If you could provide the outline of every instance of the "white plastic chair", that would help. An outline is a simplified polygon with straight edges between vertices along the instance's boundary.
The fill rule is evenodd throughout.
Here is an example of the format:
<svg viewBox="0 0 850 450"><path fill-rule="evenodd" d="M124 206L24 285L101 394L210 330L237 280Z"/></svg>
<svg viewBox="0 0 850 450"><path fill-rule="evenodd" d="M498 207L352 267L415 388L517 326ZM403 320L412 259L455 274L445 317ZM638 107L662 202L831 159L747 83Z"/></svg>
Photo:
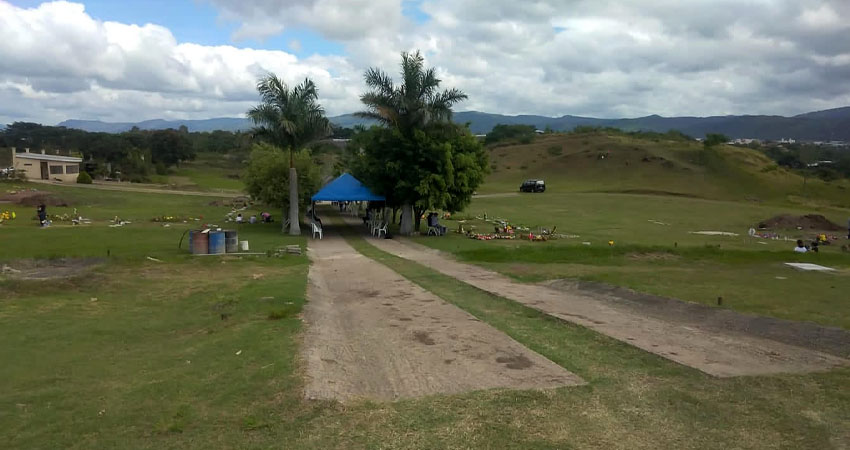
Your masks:
<svg viewBox="0 0 850 450"><path fill-rule="evenodd" d="M380 237L382 232L386 237L388 230L387 231L388 224L384 222L380 226L376 227L375 232L376 237Z"/></svg>
<svg viewBox="0 0 850 450"><path fill-rule="evenodd" d="M428 229L427 235L430 236L439 236L440 234L439 230L434 226L429 226Z"/></svg>
<svg viewBox="0 0 850 450"><path fill-rule="evenodd" d="M323 237L323 232L322 228L318 226L315 222L311 222L312 231L312 235L313 239L315 239L317 234L318 234L320 241Z"/></svg>

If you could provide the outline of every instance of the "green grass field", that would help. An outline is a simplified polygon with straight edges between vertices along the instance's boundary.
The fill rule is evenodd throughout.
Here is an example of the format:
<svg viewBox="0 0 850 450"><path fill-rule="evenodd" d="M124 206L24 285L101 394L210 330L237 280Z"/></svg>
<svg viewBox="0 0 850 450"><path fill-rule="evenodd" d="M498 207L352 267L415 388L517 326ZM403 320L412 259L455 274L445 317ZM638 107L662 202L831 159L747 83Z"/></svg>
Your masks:
<svg viewBox="0 0 850 450"><path fill-rule="evenodd" d="M382 403L360 402L345 405L304 400L301 365L297 357L308 267L307 256L222 258L190 256L176 245L185 231L209 222L221 225L228 208L214 205L211 197L89 190L55 186L0 183L0 191L32 187L52 191L70 203L69 207L48 207L51 215L77 211L94 222L82 227L59 222L46 229L37 228L32 207L0 206L18 212L18 219L0 225L0 266L24 259L96 258L93 270L69 279L26 281L0 276L0 410L0 435L6 448L471 448L560 449L565 448L773 448L806 449L845 448L850 437L850 369L817 374L717 379L474 288L419 265L379 251L357 236L348 239L358 250L587 380L586 386L540 391L495 390ZM660 191L673 192L689 187L686 177L671 175L660 161L657 174L613 174L594 185L592 169L577 177L546 175L551 190L543 195L479 198L462 214L483 232L491 225L473 218L485 214L532 227L545 226L576 237L541 243L521 241L473 241L454 234L441 238L416 238L421 242L527 282L561 278L596 280L706 304L723 295L725 308L849 328L850 255L831 245L816 255L794 255L787 241L759 241L745 236L750 225L777 214L818 212L841 224L848 214L836 185L811 185L830 192L818 201L804 192L757 183L759 202L733 195L734 186L721 186L712 192L695 185L704 198L598 192L645 188L657 176ZM289 244L306 245L306 238L283 235L276 224L242 225L239 234L259 253ZM534 170L493 173L481 192L510 192ZM811 261L838 268L838 274L800 273L781 265L786 261ZM228 176L200 169L199 178L213 177L205 189L217 189ZM715 230L741 233L738 237L700 236L688 231ZM170 215L190 218L166 227L152 218ZM133 223L122 227L108 227L115 216ZM807 234L787 229L789 239ZM610 187L617 178L633 180Z"/></svg>
<svg viewBox="0 0 850 450"><path fill-rule="evenodd" d="M477 230L491 232L494 225L473 219L487 214L535 229L541 226L575 237L546 242L512 241L476 241L453 232L444 238L418 237L420 243L456 254L460 259L486 266L522 281L533 282L565 278L600 281L654 294L707 304L716 304L717 297L723 297L725 307L792 320L806 320L850 329L850 305L845 300L850 289L850 253L841 251L840 244L847 243L846 235L835 231L836 237L843 237L837 245L823 246L818 254L793 254L794 241L750 238L746 231L760 221L781 213L801 214L813 211L779 206L665 196L609 194L569 194L545 193L508 197L476 199L468 210L459 216L473 218L462 224L467 228L474 225ZM811 262L839 269L834 273L814 273L800 272L785 266L783 262ZM822 207L819 212L839 223L846 211ZM814 232L787 230L779 232L785 237L814 239ZM739 236L706 236L688 233L694 231L724 231L738 233ZM458 221L443 221L451 229L458 229Z"/></svg>
<svg viewBox="0 0 850 450"><path fill-rule="evenodd" d="M469 208L454 217L479 232L492 233L494 225L475 218L499 218L536 231L541 227L573 237L543 243L523 241L474 241L453 233L443 238L418 238L420 243L456 254L460 259L488 267L522 281L533 282L566 278L604 282L654 294L712 305L722 296L724 307L751 313L850 328L850 305L846 300L850 287L850 254L839 247L847 243L847 231L833 231L837 245L823 246L818 254L795 255L792 251L795 239L813 240L816 230L774 230L783 240L750 238L746 233L760 222L780 214L820 214L842 226L850 219L846 192L847 180L829 183L806 179L776 167L765 157L754 150L723 146L707 152L700 144L677 140L657 141L612 134L542 136L531 144L490 148L493 171L480 193L514 193L524 178L545 178L547 193L475 198ZM812 262L839 269L834 273L802 273L785 266L783 262ZM701 231L732 232L739 236L708 236L693 233ZM443 221L453 231L461 225L457 220Z"/></svg>
<svg viewBox="0 0 850 450"><path fill-rule="evenodd" d="M850 207L847 194L850 184L849 180L825 181L804 178L774 164L772 160L755 150L724 145L707 150L697 141L640 138L616 133L590 133L573 135L554 134L539 137L529 144L491 147L490 152L491 173L485 185L478 190L482 193L516 192L522 180L529 178L545 178L549 192L559 193L576 192L616 192L649 191L711 199L804 205Z"/></svg>
<svg viewBox="0 0 850 450"><path fill-rule="evenodd" d="M170 169L168 175L152 175L152 182L157 184L168 185L178 189L220 192L241 192L245 186L239 178L243 169L246 156L209 153L202 153L197 155L194 160L181 163L180 167Z"/></svg>

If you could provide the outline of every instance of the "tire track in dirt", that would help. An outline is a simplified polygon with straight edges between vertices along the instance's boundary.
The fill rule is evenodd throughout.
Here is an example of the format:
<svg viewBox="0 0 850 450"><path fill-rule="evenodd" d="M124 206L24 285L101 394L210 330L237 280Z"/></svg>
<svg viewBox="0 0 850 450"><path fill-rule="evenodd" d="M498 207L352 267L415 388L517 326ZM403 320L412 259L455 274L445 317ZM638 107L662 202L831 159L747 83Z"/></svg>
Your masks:
<svg viewBox="0 0 850 450"><path fill-rule="evenodd" d="M621 341L714 376L723 377L821 371L850 365L850 361L830 354L741 333L702 329L691 324L684 324L640 314L630 308L581 292L563 292L543 286L517 283L499 274L471 264L462 263L440 252L404 239L369 239L370 243L389 253L418 263L498 296L513 300L557 318L584 326Z"/></svg>
<svg viewBox="0 0 850 450"><path fill-rule="evenodd" d="M310 241L308 252L311 262L304 319L306 324L302 348L307 377L305 396L312 399L332 399L344 402L361 399L386 400L496 388L524 389L549 388L585 384L579 377L523 346L506 335L409 281L383 265L361 255L340 237L329 233L323 240Z"/></svg>

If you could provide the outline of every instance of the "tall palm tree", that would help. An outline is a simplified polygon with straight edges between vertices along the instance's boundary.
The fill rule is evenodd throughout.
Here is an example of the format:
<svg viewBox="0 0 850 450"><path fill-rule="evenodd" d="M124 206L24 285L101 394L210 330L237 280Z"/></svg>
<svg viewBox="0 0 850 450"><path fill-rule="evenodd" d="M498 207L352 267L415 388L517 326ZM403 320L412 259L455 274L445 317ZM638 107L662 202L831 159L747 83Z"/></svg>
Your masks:
<svg viewBox="0 0 850 450"><path fill-rule="evenodd" d="M355 114L359 117L373 119L386 126L397 129L404 135L410 137L415 130L425 128L430 122L442 122L451 120L453 104L466 99L467 95L456 88L439 91L440 80L437 76L435 68L424 68L424 57L417 50L415 53L402 52L401 71L402 84L396 85L388 74L377 68L369 68L365 74L365 81L370 90L361 96L361 102L366 106L367 110ZM411 234L414 226L414 205L406 204L402 206L401 234Z"/></svg>
<svg viewBox="0 0 850 450"><path fill-rule="evenodd" d="M323 109L318 102L318 92L314 83L308 78L294 88L290 88L274 74L269 74L259 80L257 87L262 103L249 110L247 116L257 126L254 130L255 135L268 140L272 143L290 151L289 189L289 207L290 235L300 235L298 203L297 172L294 166L294 151L301 149L310 143L328 136L331 132L331 127Z"/></svg>
<svg viewBox="0 0 850 450"><path fill-rule="evenodd" d="M368 107L366 111L356 113L360 117L372 119L391 127L396 127L406 134L423 127L433 121L450 121L452 113L451 107L456 103L466 99L468 95L457 89L438 90L441 81L437 76L435 68L425 69L423 56L417 51L413 53L402 52L401 74L402 85L395 85L389 75L377 68L369 68L365 74L365 82L371 90L361 96L361 102Z"/></svg>

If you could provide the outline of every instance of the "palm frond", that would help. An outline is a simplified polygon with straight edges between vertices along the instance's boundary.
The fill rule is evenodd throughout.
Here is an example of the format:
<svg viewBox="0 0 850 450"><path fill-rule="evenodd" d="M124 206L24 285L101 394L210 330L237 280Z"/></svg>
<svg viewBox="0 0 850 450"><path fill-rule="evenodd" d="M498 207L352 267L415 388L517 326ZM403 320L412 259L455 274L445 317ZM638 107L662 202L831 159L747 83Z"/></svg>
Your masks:
<svg viewBox="0 0 850 450"><path fill-rule="evenodd" d="M371 88L385 95L390 95L396 90L393 82L389 75L382 71L376 68L370 68L365 72L364 79L365 83Z"/></svg>
<svg viewBox="0 0 850 450"><path fill-rule="evenodd" d="M298 149L312 141L326 137L330 132L330 125L323 108L318 102L318 90L314 82L308 78L301 83L290 89L283 81L273 74L269 74L258 81L257 86L262 102L248 111L247 116L256 125L255 134L271 141L282 148Z"/></svg>

